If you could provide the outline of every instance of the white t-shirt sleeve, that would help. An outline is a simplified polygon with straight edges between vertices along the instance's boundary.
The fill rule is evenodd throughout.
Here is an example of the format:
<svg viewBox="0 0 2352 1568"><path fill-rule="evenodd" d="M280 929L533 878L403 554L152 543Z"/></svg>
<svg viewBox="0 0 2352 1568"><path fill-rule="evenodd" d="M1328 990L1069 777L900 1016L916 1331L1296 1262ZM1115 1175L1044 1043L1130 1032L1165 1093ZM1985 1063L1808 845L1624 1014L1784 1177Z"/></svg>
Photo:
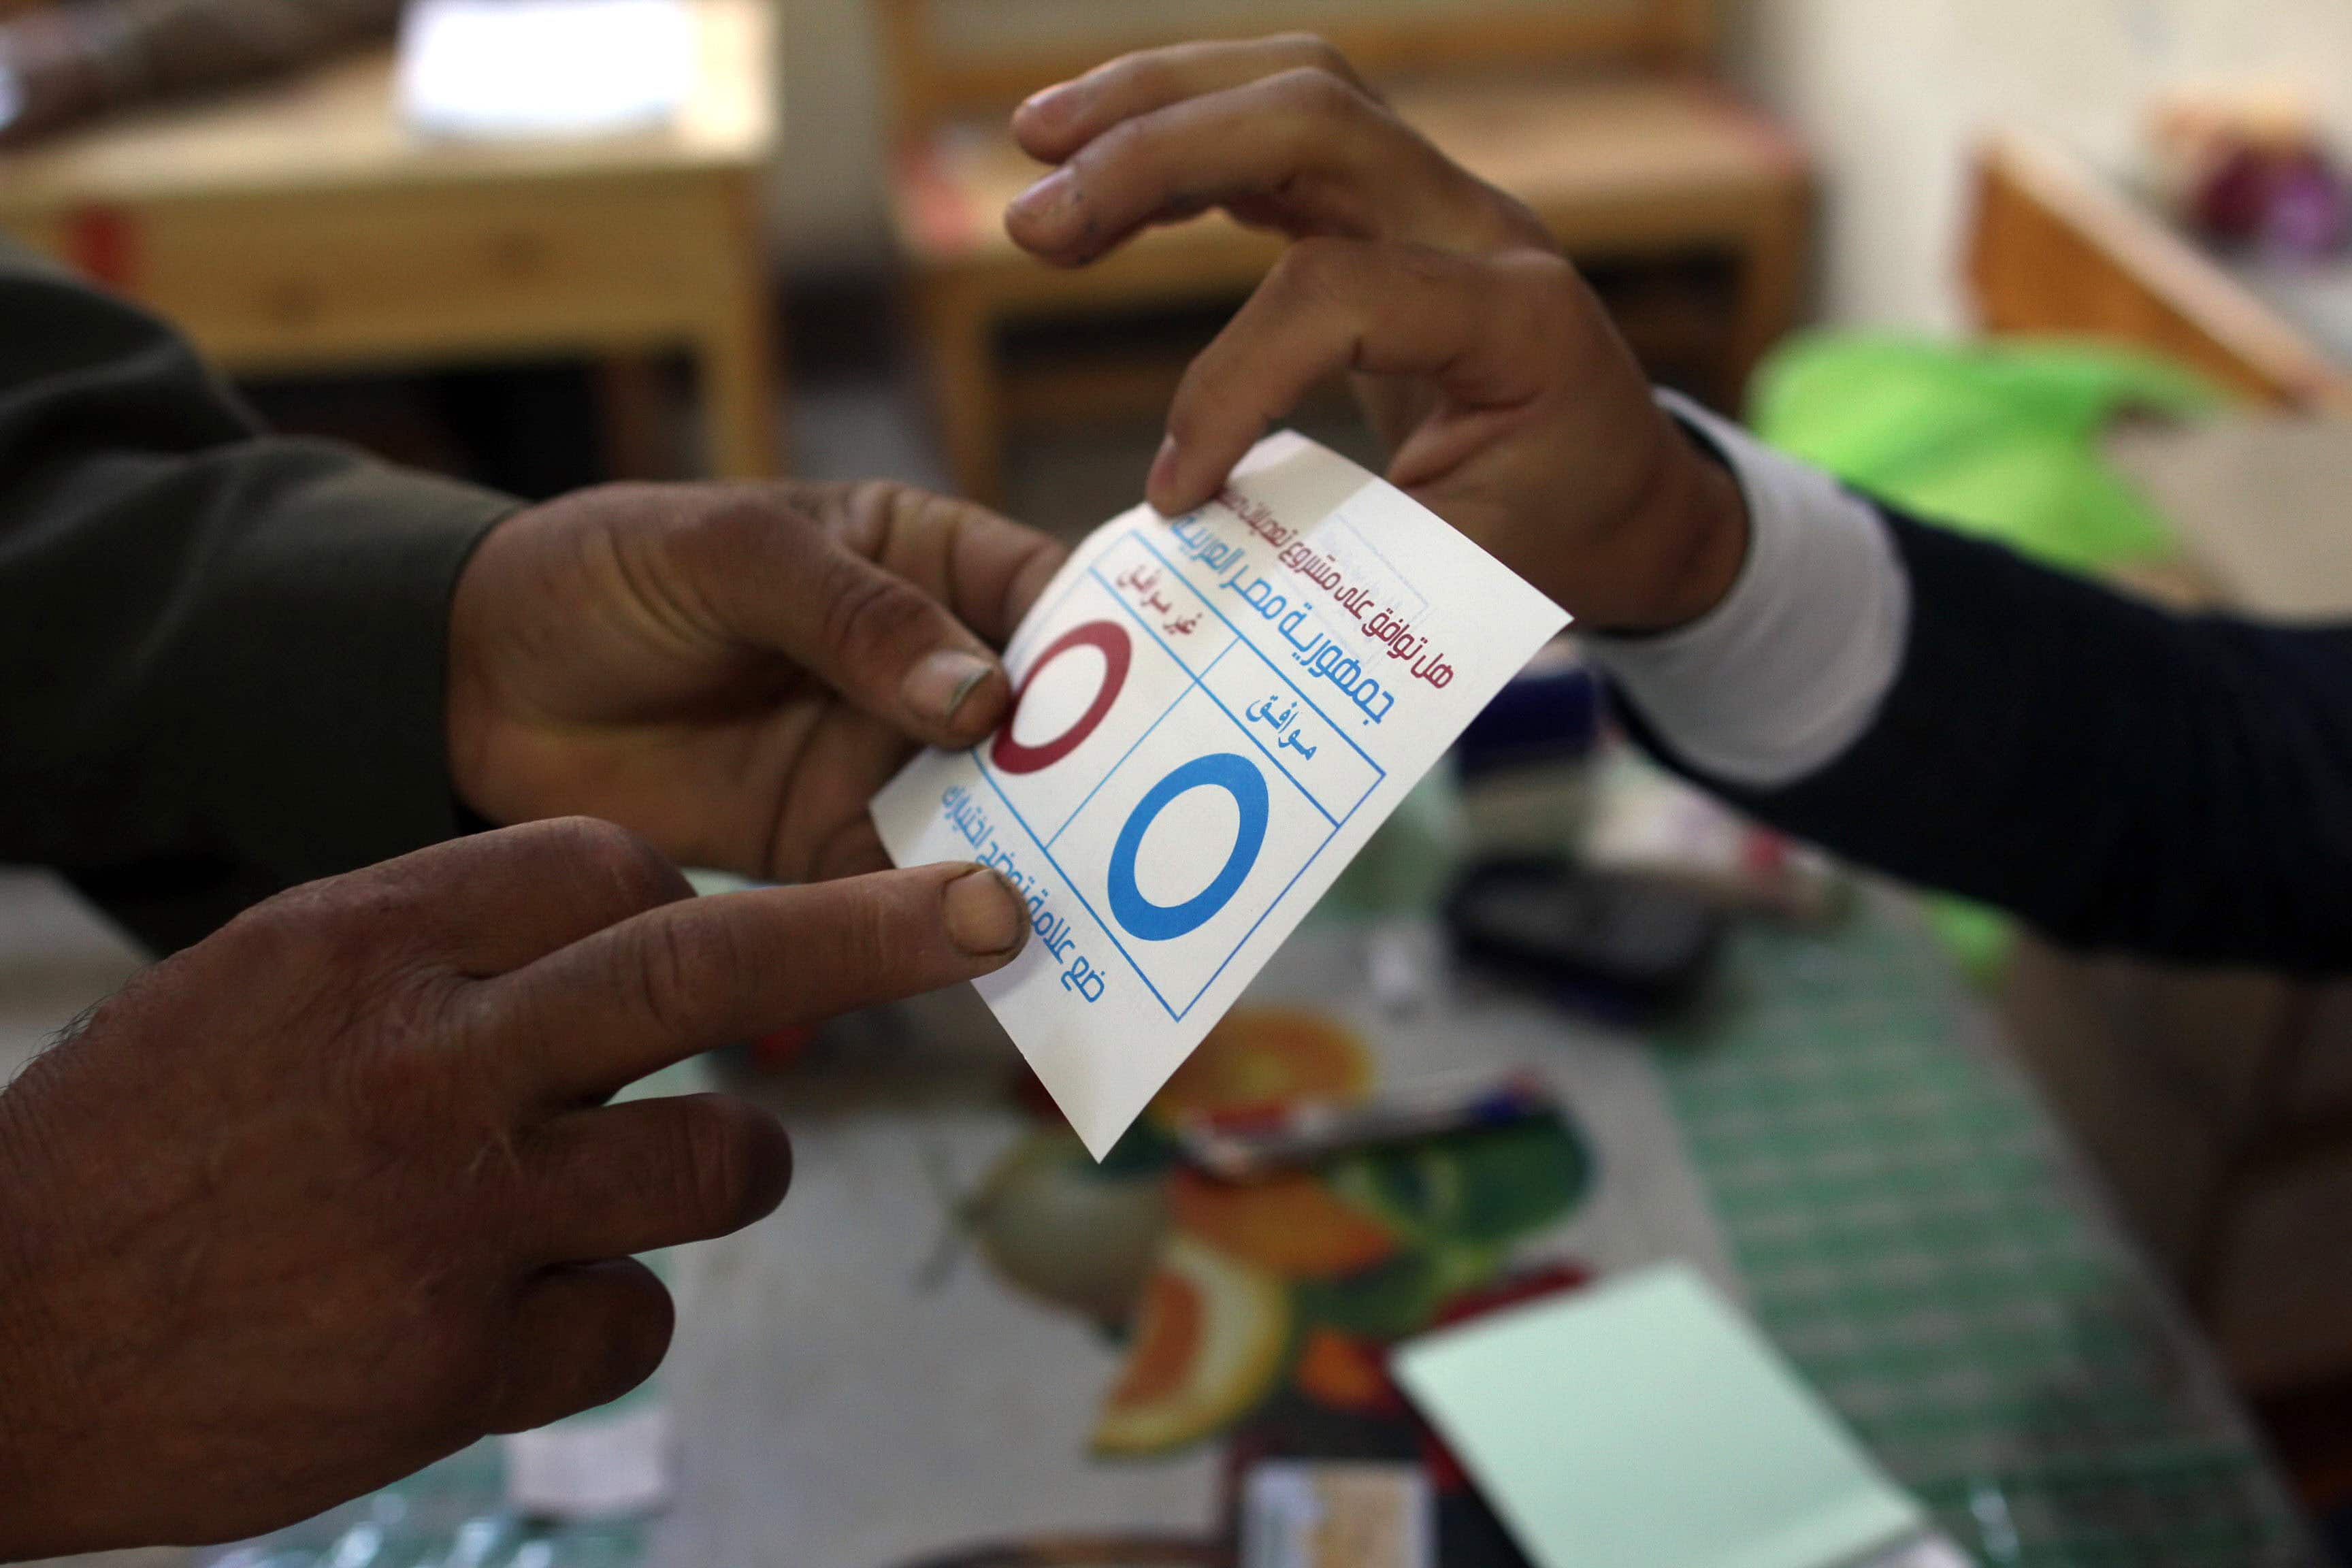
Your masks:
<svg viewBox="0 0 2352 1568"><path fill-rule="evenodd" d="M1910 584L1881 515L1823 473L1763 446L1742 430L1671 393L1660 392L1661 405L1715 447L1731 468L1745 496L1750 529L1747 557L1729 594L1711 612L1685 626L1653 637L1587 636L1584 646L1669 746L1698 771L1733 784L1765 789L1791 784L1831 762L1867 731L1899 669L1910 619Z"/></svg>

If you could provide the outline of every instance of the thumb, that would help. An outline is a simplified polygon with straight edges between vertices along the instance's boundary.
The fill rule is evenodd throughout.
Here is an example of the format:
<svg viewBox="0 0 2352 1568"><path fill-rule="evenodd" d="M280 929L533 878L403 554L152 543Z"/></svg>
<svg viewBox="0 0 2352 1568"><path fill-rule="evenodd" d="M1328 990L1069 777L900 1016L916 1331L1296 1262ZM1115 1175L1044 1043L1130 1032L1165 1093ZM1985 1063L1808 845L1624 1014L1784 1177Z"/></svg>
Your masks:
<svg viewBox="0 0 2352 1568"><path fill-rule="evenodd" d="M687 546L698 597L730 637L791 659L861 708L917 740L950 748L968 747L992 731L1010 703L1009 681L995 653L932 594L864 555L788 500L749 495L702 520Z"/></svg>

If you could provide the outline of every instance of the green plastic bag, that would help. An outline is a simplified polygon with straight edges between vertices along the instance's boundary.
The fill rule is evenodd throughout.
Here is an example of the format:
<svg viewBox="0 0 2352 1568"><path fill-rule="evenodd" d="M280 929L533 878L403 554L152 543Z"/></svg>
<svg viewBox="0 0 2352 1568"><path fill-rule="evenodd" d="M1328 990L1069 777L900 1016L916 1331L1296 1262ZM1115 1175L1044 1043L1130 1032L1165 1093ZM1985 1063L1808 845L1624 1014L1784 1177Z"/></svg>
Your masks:
<svg viewBox="0 0 2352 1568"><path fill-rule="evenodd" d="M2117 417L2136 411L2183 418L2211 411L2222 398L2204 379L2168 360L2111 344L2018 338L1979 344L1948 344L1893 336L1838 333L1800 335L1768 358L1750 388L1750 424L1761 438L1927 519L2000 542L2053 566L2085 572L2166 557L2173 548L2162 521L2146 499L2103 459L2098 438Z"/></svg>

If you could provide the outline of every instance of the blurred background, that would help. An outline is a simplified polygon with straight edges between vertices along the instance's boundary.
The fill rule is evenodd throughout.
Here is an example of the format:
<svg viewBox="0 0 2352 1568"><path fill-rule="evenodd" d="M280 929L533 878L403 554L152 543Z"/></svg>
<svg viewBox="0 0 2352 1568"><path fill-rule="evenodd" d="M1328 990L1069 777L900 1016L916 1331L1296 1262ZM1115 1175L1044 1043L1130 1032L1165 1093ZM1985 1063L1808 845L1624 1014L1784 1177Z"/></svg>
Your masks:
<svg viewBox="0 0 2352 1568"><path fill-rule="evenodd" d="M1086 273L1048 272L1009 247L998 214L1034 174L1002 128L1026 92L1140 43L1307 27L1332 38L1446 152L1533 205L1591 277L1654 376L1915 510L2168 602L2301 618L2352 614L2352 6L2335 0L0 0L0 228L179 321L273 423L537 497L606 478L895 477L976 496L1072 537L1135 501L1174 379L1268 265L1270 245L1216 217L1156 234ZM1453 868L1535 846L1674 904L1580 908L1602 934L1538 986L1568 1034L1646 1052L1705 1234L1784 1349L1979 1562L2270 1563L2352 1553L2352 995L2258 973L2187 974L2062 954L1982 911L1873 887L1678 790L1612 740L1570 647L1535 676L1542 700L1494 713L1340 891L1344 946L1278 981L1374 1035L1446 1034L1414 1007L1475 1008L1433 976L1479 945ZM742 1284L790 1241L732 1258L669 1378L686 1456L648 1530L564 1539L486 1524L472 1545L393 1552L404 1510L466 1507L394 1500L238 1562L913 1562L919 1554L872 1521L831 1533L824 1496L797 1499L798 1556L751 1458L796 1406L772 1389L756 1419L719 1392L784 1338L776 1300ZM968 1008L776 1042L712 1068L854 1148L873 1053L917 1075L972 1168L957 1177L926 1152L894 1164L914 1255L1060 1157L968 1136L961 1084L1014 1073L991 1023ZM15 881L0 990L25 1050L135 961L43 883ZM1070 1286L1114 1366L1138 1329L1138 1278ZM1226 1561L1167 1531L1079 1555L940 1556L939 1563ZM1371 463L1379 458L1337 388L1300 411L1301 427ZM1073 1513L1143 1520L1193 1507L1129 1479ZM1165 1487L1233 1499L1247 1445ZM855 1316L842 1299L799 1302L800 1343ZM1315 1052L1278 1022L1231 1051ZM910 1041L928 1028L978 1053L940 1067ZM887 1108L883 1148L937 1151ZM1957 1240L1938 1194L1982 1200Z"/></svg>

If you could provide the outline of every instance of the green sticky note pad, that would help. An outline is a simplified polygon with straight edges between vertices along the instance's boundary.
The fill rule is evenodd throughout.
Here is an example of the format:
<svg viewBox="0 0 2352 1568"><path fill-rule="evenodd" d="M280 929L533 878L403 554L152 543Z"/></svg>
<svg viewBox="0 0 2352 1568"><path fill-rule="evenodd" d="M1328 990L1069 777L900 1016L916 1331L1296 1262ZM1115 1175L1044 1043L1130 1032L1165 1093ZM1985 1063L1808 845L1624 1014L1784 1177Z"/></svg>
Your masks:
<svg viewBox="0 0 2352 1568"><path fill-rule="evenodd" d="M1400 1384L1441 1434L1538 1568L1840 1568L1898 1542L1927 1524L1920 1507L1890 1481L1756 1329L1689 1268L1669 1266L1616 1278L1589 1291L1505 1310L1402 1345L1392 1363Z"/></svg>

